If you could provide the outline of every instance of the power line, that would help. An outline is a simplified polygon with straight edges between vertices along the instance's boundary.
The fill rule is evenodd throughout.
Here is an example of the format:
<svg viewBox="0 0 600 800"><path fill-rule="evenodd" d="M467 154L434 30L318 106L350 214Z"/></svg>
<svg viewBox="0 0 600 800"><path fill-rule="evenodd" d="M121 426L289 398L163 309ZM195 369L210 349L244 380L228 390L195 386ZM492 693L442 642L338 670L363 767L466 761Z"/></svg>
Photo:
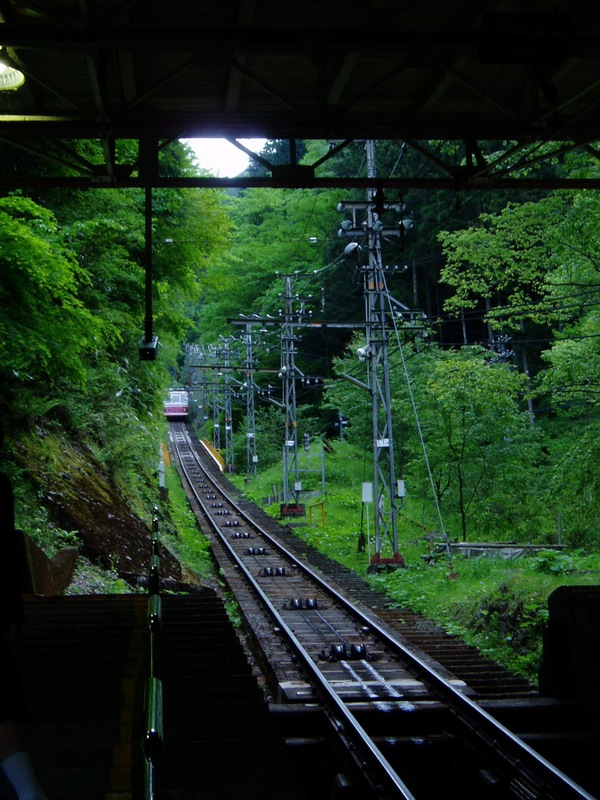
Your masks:
<svg viewBox="0 0 600 800"><path fill-rule="evenodd" d="M416 402L409 373L396 318L392 317L395 331L397 344L405 377L407 388L417 428L418 434L433 495L440 526L440 530L445 541L448 555L450 555L448 536L444 523L439 499L434 480L419 416Z"/></svg>

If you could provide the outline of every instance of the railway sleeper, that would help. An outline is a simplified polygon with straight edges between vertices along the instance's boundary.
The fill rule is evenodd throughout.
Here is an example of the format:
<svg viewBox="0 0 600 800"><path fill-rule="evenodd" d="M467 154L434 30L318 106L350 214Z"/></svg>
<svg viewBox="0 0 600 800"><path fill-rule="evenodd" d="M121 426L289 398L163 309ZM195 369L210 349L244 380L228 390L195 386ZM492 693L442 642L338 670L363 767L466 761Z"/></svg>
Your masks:
<svg viewBox="0 0 600 800"><path fill-rule="evenodd" d="M393 737L375 738L374 743L379 749L416 797L448 797L449 776L460 775L459 786L460 796L487 800L499 795L483 793L479 787L484 772L495 788L506 787L506 782L497 777L484 760L474 759L474 755L462 738L442 733L425 737L409 736L402 739ZM302 774L318 765L330 763L336 749L329 736L315 737L290 737L284 740L288 754ZM352 778L348 777L347 794L340 795L332 793L330 798L363 798L367 797ZM348 767L345 776L352 771ZM465 791L467 783L470 787Z"/></svg>
<svg viewBox="0 0 600 800"><path fill-rule="evenodd" d="M459 776L460 796L482 800L493 800L497 798L513 797L532 800L539 796L537 788L524 778L499 772L483 754L476 752L462 735L447 729L432 730L427 724L421 734L417 728L404 733L380 734L370 732L373 742L400 776L416 797L448 796L448 777L452 775ZM300 766L324 762L331 757L332 745L326 722L312 729L283 731L285 745L293 761ZM557 750L561 745L561 739L556 739Z"/></svg>
<svg viewBox="0 0 600 800"><path fill-rule="evenodd" d="M382 740L393 750L390 756L415 757L409 747L416 748L416 756L425 751L438 755L435 736L444 736L446 743L454 726L454 717L443 704L431 699L419 699L413 695L410 699L353 699L350 692L340 691L350 708L361 724L377 741ZM545 699L534 702L527 698L484 703L486 709L505 723L533 747L570 774L575 774L573 766L585 751L593 761L594 755L594 741L587 731L574 732L569 716L577 711L568 704ZM304 703L319 702L312 695L310 685L291 681L281 686L278 698L290 704L282 705L272 704L269 709L281 719L283 735L292 739L313 736L317 717L322 713L317 707L309 708ZM484 781L484 787L477 790L477 796L486 798L491 790ZM506 783L494 778L493 785L506 790Z"/></svg>
<svg viewBox="0 0 600 800"><path fill-rule="evenodd" d="M501 723L512 730L520 730L533 729L549 731L561 728L568 728L576 730L582 727L582 709L580 704L573 700L562 698L536 696L523 698L513 697L502 699L479 699L478 704Z"/></svg>
<svg viewBox="0 0 600 800"><path fill-rule="evenodd" d="M363 701L347 703L349 708L358 721L370 735L381 738L390 737L408 738L416 736L423 737L431 733L439 736L444 732L451 730L455 723L454 716L445 704L434 700L390 701L384 706L378 701L367 702ZM327 732L327 717L320 705L272 703L268 706L270 714L276 719L279 733L286 738L320 736Z"/></svg>

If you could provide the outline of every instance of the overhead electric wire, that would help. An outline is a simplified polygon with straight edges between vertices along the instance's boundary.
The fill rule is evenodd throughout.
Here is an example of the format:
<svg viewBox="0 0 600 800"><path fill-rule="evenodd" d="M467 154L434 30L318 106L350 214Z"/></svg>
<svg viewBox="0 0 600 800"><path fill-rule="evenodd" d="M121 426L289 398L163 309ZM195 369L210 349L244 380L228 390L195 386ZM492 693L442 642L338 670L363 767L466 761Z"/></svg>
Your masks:
<svg viewBox="0 0 600 800"><path fill-rule="evenodd" d="M399 352L400 354L410 400L416 423L417 429L427 471L431 486L440 525L441 532L444 539L449 557L450 555L448 537L442 515L441 508L435 484L420 420L410 377L408 370L397 323L395 316L392 314L394 329ZM390 309L392 309L393 305L385 277L385 272L382 272L385 295Z"/></svg>

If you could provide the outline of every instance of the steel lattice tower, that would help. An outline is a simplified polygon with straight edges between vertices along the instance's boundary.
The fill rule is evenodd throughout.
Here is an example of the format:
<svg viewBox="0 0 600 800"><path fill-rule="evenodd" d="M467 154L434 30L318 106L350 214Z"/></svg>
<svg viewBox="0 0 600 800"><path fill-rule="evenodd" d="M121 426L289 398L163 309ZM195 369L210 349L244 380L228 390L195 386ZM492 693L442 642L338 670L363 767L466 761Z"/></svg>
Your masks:
<svg viewBox="0 0 600 800"><path fill-rule="evenodd" d="M299 487L298 446L297 414L296 399L296 387L295 344L298 339L294 333L293 320L294 322L291 277L285 276L284 319L281 335L281 357L282 399L285 410L285 439L283 449L283 468L284 478L283 482L284 502L287 506L291 502L297 503Z"/></svg>
<svg viewBox="0 0 600 800"><path fill-rule="evenodd" d="M224 395L224 412L225 434L225 470L230 473L235 471L234 457L233 436L232 401L232 394L230 360L231 356L230 339L222 337L224 345L222 353L223 361Z"/></svg>
<svg viewBox="0 0 600 800"><path fill-rule="evenodd" d="M368 193L367 218L368 246L368 265L363 269L367 347L372 395L373 471L373 478L375 553L372 559L374 565L380 563L383 542L387 539L392 547L392 562L401 564L405 562L398 549L397 509L397 484L395 474L393 428L392 420L388 354L388 332L387 317L389 308L381 249L381 232L378 228L379 216L374 210L376 192L371 188ZM375 143L367 139L366 146L368 178L376 178L375 155Z"/></svg>
<svg viewBox="0 0 600 800"><path fill-rule="evenodd" d="M375 553L371 559L372 568L376 569L382 564L404 566L404 557L399 553L398 540L397 513L401 505L400 484L396 479L388 352L389 320L392 310L385 279L386 268L383 263L381 246L383 235L398 235L406 221L401 221L399 228L386 228L380 218L385 211L382 194L376 190L375 142L368 139L365 143L368 178L373 178L373 188L369 189L367 202L353 201L339 203L339 210L351 209L353 220L342 224L340 235L365 235L368 248L368 263L359 267L362 273L365 305L366 346L359 349L359 357L368 364L369 382L363 387L370 391L372 398L373 488ZM393 551L391 557L382 558L382 547L387 540ZM366 211L366 221L362 226L357 223L357 210ZM360 258L361 248L355 244L352 253Z"/></svg>
<svg viewBox="0 0 600 800"><path fill-rule="evenodd" d="M246 399L246 455L247 465L246 470L247 478L256 476L258 459L256 445L255 406L255 393L254 372L255 362L253 352L252 327L252 323L246 323L246 327L245 331L242 335L242 339L245 346L245 367L246 379L245 383Z"/></svg>

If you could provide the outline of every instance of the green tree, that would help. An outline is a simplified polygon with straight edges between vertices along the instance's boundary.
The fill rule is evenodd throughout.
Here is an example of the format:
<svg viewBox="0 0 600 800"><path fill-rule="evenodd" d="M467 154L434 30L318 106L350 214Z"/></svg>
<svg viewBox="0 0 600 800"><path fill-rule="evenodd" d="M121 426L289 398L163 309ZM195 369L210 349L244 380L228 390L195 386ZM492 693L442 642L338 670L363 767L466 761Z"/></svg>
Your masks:
<svg viewBox="0 0 600 800"><path fill-rule="evenodd" d="M0 237L0 340L4 353L2 372L6 415L39 418L42 424L58 423L71 435L85 441L111 473L148 474L156 459L157 422L162 419L161 399L165 386L173 379L193 320L189 311L196 307L206 261L228 242L229 221L221 192L193 190L156 190L153 194L153 295L154 329L160 340L160 355L156 363L139 362L138 347L144 329L145 293L144 191L136 190L52 190L37 202L18 195L0 199L1 230ZM161 155L161 171L186 170L191 158L185 147L173 145ZM73 147L88 164L102 158L95 142L75 142ZM124 160L136 161L133 145L130 153L123 153Z"/></svg>
<svg viewBox="0 0 600 800"><path fill-rule="evenodd" d="M465 539L475 527L479 536L498 538L505 536L529 535L542 509L528 496L536 469L540 463L539 433L529 425L527 413L523 411L524 378L506 364L490 363L489 352L479 347L447 350L417 342L403 346L403 358L390 347L391 401L397 470L411 487L411 497L421 496L432 508L431 481L442 510L460 530L460 536ZM337 380L327 384L327 404L349 416L348 440L372 449L371 393L347 381ZM336 362L338 375L345 374L366 382L353 351L359 343L358 338L349 349L347 357ZM524 501L532 507L529 519L521 513Z"/></svg>
<svg viewBox="0 0 600 800"><path fill-rule="evenodd" d="M514 533L515 511L522 497L523 475L533 466L538 455L535 432L531 430L527 415L522 409L524 378L506 364L489 363L489 353L481 348L464 348L460 350L437 351L432 361L430 352L419 368L422 376L415 387L421 424L433 478L439 500L452 513L458 513L462 540L467 540L470 528L476 527L478 535L498 535L502 532ZM425 482L424 463L413 447L407 470ZM427 364L426 375L422 370Z"/></svg>
<svg viewBox="0 0 600 800"><path fill-rule="evenodd" d="M549 366L544 375L542 388L551 393L555 406L580 404L586 407L586 412L598 406L600 399L600 347L598 343L600 332L600 260L598 255L600 244L600 198L597 192L582 192L575 195L556 232L557 239L558 263L546 278L546 301L555 322L554 339L544 358Z"/></svg>
<svg viewBox="0 0 600 800"><path fill-rule="evenodd" d="M450 310L488 306L487 320L497 330L510 331L519 356L534 348L536 359L522 363L528 370L536 401L536 419L542 426L548 461L542 472L546 478L546 488L540 490L548 508L562 517L575 540L583 540L592 529L598 513L596 501L598 481L588 459L599 431L598 402L600 398L600 316L597 311L600 292L598 249L600 232L600 201L596 191L556 193L535 203L508 206L497 215L484 215L477 226L440 236L448 263L441 275L456 292L447 305Z"/></svg>
<svg viewBox="0 0 600 800"><path fill-rule="evenodd" d="M252 189L230 198L229 210L233 221L234 230L230 248L210 260L203 275L199 325L204 341L214 340L218 335L226 335L229 331L226 319L249 313L276 313L281 304L278 295L282 289L275 273L288 274L298 272L309 275L322 266L322 243L327 227L327 218L332 219L335 210L330 193L325 192ZM318 240L312 244L311 238Z"/></svg>
<svg viewBox="0 0 600 800"><path fill-rule="evenodd" d="M0 199L0 345L3 354L2 369L4 401L15 413L28 414L60 402L66 391L83 390L87 379L85 361L94 350L103 327L79 297L89 278L61 242L56 221L52 213L26 198L17 195ZM36 394L43 394L46 399L44 405L32 402Z"/></svg>

